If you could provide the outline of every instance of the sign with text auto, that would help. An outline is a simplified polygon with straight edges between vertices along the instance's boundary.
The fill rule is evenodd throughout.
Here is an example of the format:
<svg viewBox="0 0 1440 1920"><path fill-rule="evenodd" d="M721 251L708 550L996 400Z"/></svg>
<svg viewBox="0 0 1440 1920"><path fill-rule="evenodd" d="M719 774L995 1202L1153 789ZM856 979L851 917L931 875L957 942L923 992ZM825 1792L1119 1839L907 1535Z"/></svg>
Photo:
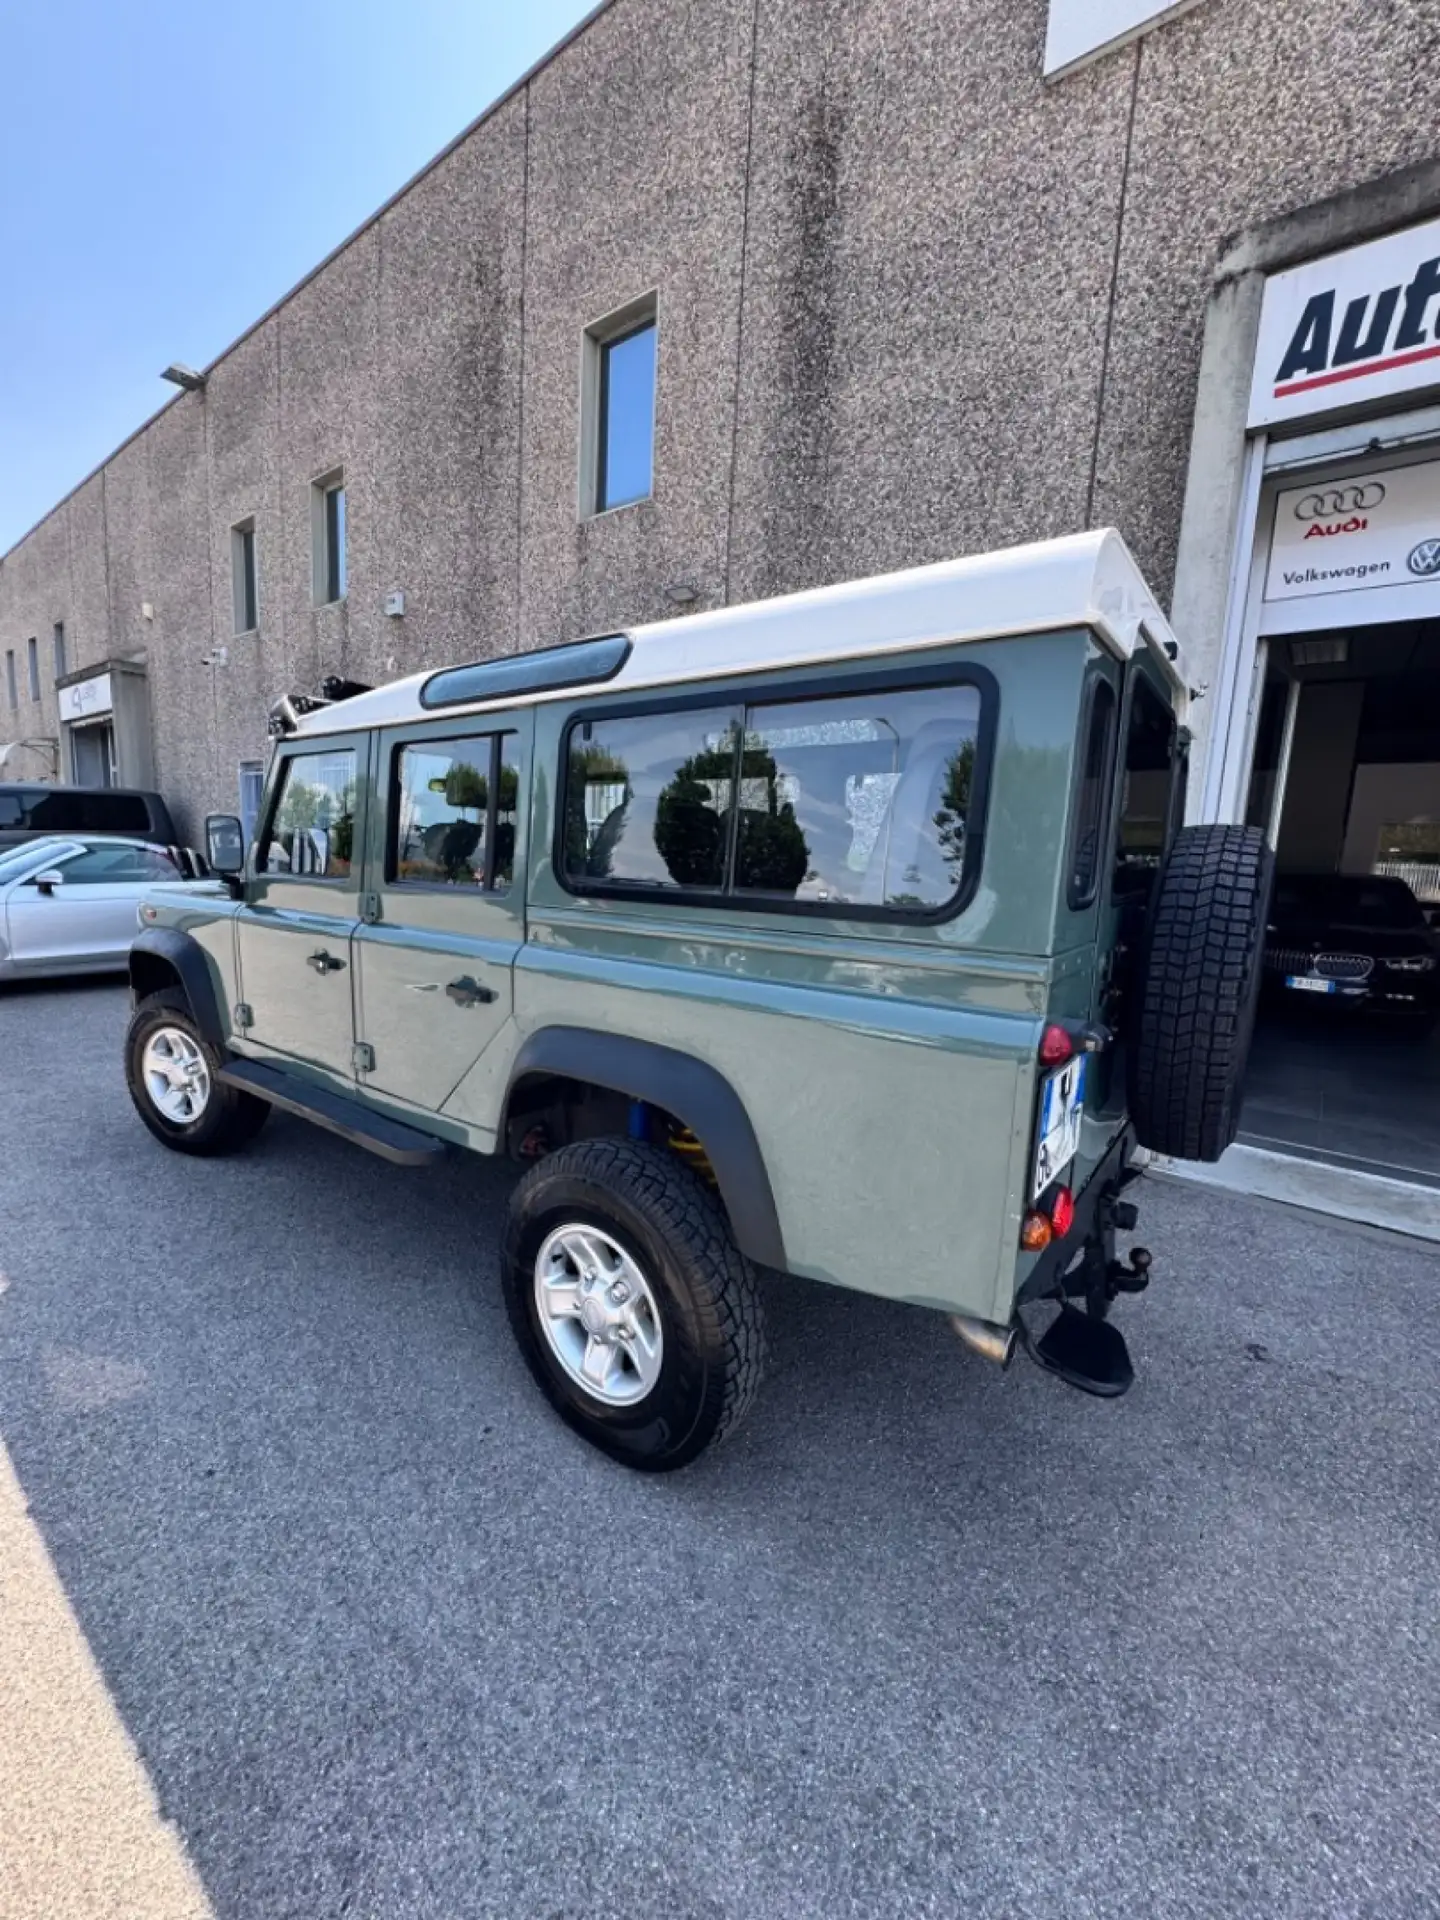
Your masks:
<svg viewBox="0 0 1440 1920"><path fill-rule="evenodd" d="M1279 494L1265 595L1270 601L1433 582L1440 591L1440 462L1424 462L1339 483L1299 487Z"/></svg>
<svg viewBox="0 0 1440 1920"><path fill-rule="evenodd" d="M1440 219L1272 276L1266 284L1250 407L1250 426L1264 427L1312 414L1440 385Z"/></svg>

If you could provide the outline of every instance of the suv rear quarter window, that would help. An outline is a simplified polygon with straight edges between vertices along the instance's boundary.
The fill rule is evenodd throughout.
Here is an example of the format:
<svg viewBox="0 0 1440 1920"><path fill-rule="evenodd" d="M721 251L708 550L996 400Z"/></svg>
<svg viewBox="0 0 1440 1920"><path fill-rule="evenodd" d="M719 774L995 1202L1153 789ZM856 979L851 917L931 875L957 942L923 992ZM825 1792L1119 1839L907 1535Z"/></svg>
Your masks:
<svg viewBox="0 0 1440 1920"><path fill-rule="evenodd" d="M737 707L717 706L578 720L569 730L561 872L573 891L657 890L724 902L896 919L953 912L973 871L979 841L973 830L983 702L980 686L968 680L922 687L887 684L861 693L817 693Z"/></svg>

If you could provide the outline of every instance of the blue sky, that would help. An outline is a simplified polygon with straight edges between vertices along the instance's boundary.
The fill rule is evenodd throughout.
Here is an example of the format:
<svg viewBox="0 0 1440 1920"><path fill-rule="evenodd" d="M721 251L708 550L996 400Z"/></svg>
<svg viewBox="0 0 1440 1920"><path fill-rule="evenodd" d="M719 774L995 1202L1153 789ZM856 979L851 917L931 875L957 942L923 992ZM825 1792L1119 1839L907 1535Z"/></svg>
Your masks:
<svg viewBox="0 0 1440 1920"><path fill-rule="evenodd" d="M173 0L48 0L4 9L5 114L0 117L0 554L175 391L156 377L172 359L203 367L589 11L589 0L252 0L233 8Z"/></svg>

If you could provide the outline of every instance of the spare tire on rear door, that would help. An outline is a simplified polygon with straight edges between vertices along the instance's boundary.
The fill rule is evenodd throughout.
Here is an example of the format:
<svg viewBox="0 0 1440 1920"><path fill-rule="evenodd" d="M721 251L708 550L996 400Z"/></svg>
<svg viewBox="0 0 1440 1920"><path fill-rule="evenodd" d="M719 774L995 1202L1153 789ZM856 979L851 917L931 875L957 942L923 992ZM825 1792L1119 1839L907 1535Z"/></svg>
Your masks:
<svg viewBox="0 0 1440 1920"><path fill-rule="evenodd" d="M1260 986L1266 921L1273 878L1273 856L1261 830L1212 824L1180 831L1158 878L1129 1037L1129 1106L1141 1145L1169 1157L1215 1162L1235 1138Z"/></svg>

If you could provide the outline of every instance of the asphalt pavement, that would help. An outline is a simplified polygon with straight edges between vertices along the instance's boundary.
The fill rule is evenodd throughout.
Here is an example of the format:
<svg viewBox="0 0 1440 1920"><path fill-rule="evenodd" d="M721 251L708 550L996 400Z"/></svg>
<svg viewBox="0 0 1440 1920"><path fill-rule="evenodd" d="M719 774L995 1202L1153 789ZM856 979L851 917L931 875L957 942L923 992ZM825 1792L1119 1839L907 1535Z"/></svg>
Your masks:
<svg viewBox="0 0 1440 1920"><path fill-rule="evenodd" d="M126 998L108 983L0 995L0 1432L106 1684L221 1920L562 1920L885 1920L889 1916L1385 1919L1440 1914L1440 1419L1440 1251L1208 1190L1148 1180L1138 1191L1156 1283L1118 1310L1140 1378L1121 1404L1088 1401L1021 1363L1004 1376L963 1350L938 1317L791 1280L767 1282L774 1364L756 1411L737 1438L677 1477L635 1477L589 1450L549 1415L510 1341L494 1269L509 1170L460 1157L429 1173L398 1170L282 1115L239 1157L192 1162L159 1148L129 1110L118 1059Z"/></svg>

